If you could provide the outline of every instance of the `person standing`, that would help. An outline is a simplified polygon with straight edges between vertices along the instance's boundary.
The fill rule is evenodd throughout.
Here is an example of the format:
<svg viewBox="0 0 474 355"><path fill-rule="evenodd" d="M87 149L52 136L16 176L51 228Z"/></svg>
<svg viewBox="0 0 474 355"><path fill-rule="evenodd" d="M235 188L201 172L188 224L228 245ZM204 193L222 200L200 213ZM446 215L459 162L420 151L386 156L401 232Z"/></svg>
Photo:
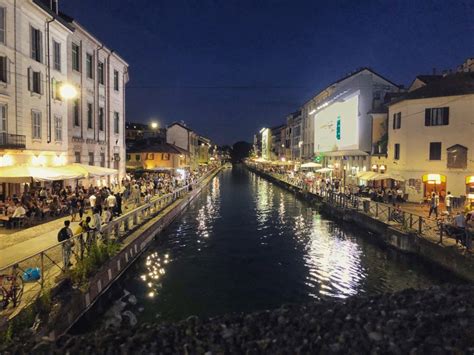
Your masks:
<svg viewBox="0 0 474 355"><path fill-rule="evenodd" d="M449 190L448 192L445 199L445 203L447 211L451 216L452 210L452 200L453 196Z"/></svg>
<svg viewBox="0 0 474 355"><path fill-rule="evenodd" d="M73 242L70 240L73 235L72 231L70 227L70 222L71 221L68 220L64 221L64 226L58 233L58 242L62 243L62 247L63 261L64 269L66 270L72 265L70 262L70 258L72 250Z"/></svg>
<svg viewBox="0 0 474 355"><path fill-rule="evenodd" d="M436 192L432 192L430 203L429 218L430 218L432 213L434 212L437 219L438 215L439 197Z"/></svg>

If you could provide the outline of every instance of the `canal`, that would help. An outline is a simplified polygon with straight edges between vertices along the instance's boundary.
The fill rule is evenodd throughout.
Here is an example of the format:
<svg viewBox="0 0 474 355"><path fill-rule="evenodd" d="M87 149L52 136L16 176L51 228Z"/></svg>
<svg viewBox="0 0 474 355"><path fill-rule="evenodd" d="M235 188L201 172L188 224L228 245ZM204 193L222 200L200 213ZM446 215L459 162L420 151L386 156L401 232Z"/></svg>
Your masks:
<svg viewBox="0 0 474 355"><path fill-rule="evenodd" d="M118 314L129 311L141 321L164 320L179 320L194 314L203 317L232 312L243 312L275 308L286 303L300 303L319 299L344 298L352 295L381 293L409 288L423 288L447 282L461 282L446 271L438 269L419 260L369 242L370 236L351 225L340 225L321 216L315 208L291 193L237 166L220 173L189 206L156 240L149 249L122 277L111 290L112 299L105 308L105 322L124 318Z"/></svg>

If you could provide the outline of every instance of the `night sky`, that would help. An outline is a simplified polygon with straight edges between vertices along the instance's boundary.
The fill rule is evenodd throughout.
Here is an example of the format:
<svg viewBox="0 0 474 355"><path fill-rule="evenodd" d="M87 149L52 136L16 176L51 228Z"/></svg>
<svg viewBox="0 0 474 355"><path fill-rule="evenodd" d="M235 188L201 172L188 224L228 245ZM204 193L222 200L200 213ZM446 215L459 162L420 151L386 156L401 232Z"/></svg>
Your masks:
<svg viewBox="0 0 474 355"><path fill-rule="evenodd" d="M282 124L287 114L296 110L321 89L359 67L368 66L396 83L408 85L417 74L431 74L434 67L440 70L455 67L474 55L474 1L468 0L423 1L419 0L401 1L396 0L374 1L363 0L333 1L299 1L169 0L60 0L61 10L74 18L108 46L118 52L130 65L131 78L127 88L127 121L142 122L159 121L162 126L183 119L191 128L221 144L231 144L238 140L252 140L252 134L262 127Z"/></svg>

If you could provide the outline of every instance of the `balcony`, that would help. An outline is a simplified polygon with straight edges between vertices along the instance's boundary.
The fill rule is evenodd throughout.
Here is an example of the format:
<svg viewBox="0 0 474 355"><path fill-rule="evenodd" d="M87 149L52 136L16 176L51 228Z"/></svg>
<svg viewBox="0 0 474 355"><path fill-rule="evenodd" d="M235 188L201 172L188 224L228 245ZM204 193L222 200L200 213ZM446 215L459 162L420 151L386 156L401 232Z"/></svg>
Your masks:
<svg viewBox="0 0 474 355"><path fill-rule="evenodd" d="M5 132L0 132L0 148L9 149L25 149L26 147L26 136L24 135L9 134Z"/></svg>

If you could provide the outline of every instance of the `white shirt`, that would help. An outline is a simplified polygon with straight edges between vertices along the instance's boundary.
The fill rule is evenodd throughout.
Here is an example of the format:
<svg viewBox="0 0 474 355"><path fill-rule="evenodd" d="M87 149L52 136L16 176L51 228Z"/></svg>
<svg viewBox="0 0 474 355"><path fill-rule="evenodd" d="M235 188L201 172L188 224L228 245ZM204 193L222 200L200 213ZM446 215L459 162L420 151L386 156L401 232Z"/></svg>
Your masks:
<svg viewBox="0 0 474 355"><path fill-rule="evenodd" d="M26 215L26 210L22 207L24 206L18 206L15 210L12 216L12 218L16 218L21 217L25 215Z"/></svg>
<svg viewBox="0 0 474 355"><path fill-rule="evenodd" d="M90 205L91 207L95 207L96 203L96 199L95 195L91 195L89 198Z"/></svg>
<svg viewBox="0 0 474 355"><path fill-rule="evenodd" d="M116 203L116 199L114 195L109 195L107 198L107 203L108 207L112 207L111 208L115 207Z"/></svg>

